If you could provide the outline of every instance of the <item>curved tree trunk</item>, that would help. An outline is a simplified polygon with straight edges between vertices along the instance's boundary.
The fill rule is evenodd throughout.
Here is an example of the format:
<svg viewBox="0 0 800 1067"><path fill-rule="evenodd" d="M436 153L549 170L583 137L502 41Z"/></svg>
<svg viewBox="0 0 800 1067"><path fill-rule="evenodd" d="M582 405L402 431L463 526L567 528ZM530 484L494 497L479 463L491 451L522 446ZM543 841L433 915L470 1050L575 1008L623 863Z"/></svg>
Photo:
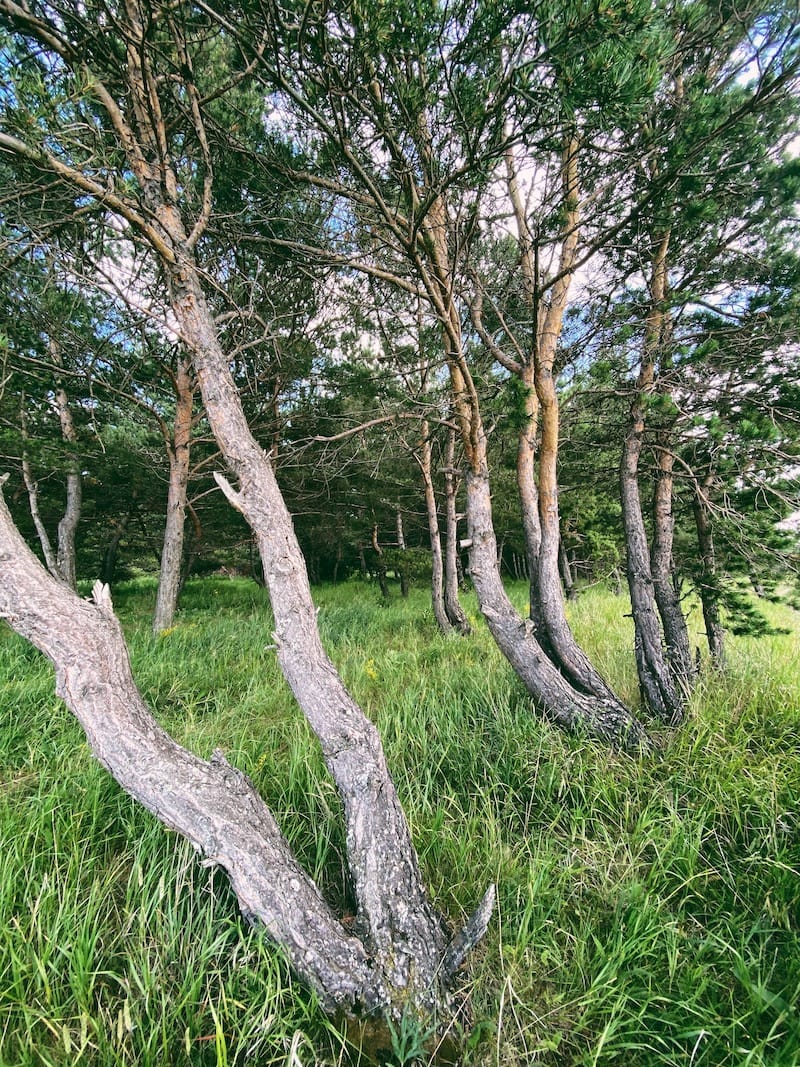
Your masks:
<svg viewBox="0 0 800 1067"><path fill-rule="evenodd" d="M540 309L534 363L534 381L539 404L541 435L539 446L538 505L541 536L535 592L538 606L536 614L532 614L539 626L540 641L556 665L575 687L602 700L619 703L618 699L576 641L567 621L559 568L559 552L561 541L557 472L560 420L554 365L577 252L579 220L578 143L571 137L565 144L562 157L561 192L564 210L558 278L551 290L548 305Z"/></svg>
<svg viewBox="0 0 800 1067"><path fill-rule="evenodd" d="M504 589L497 564L496 543L492 522L490 488L486 470L478 472L470 471L467 476L467 510L469 533L472 543L470 551L470 570L482 613L498 646L543 712L556 723L570 731L598 738L632 752L648 749L647 738L640 723L617 700L605 700L578 692L556 668L537 641L530 620L523 620L511 603Z"/></svg>
<svg viewBox="0 0 800 1067"><path fill-rule="evenodd" d="M418 461L422 475L431 548L432 574L431 592L434 617L441 632L447 634L452 628L445 609L444 598L444 571L441 541L432 472L432 459L429 426L426 420L422 425L421 446Z"/></svg>
<svg viewBox="0 0 800 1067"><path fill-rule="evenodd" d="M447 209L440 195L432 201L421 225L433 259L436 279L428 281L432 300L442 325L446 360L449 371L455 418L461 432L467 463L467 516L470 547L470 572L482 613L499 648L527 688L540 708L561 726L593 736L635 752L647 747L646 734L634 716L605 686L603 694L578 690L561 674L538 641L531 621L524 622L511 604L502 584L492 517L487 455L487 441L475 385L464 355L460 316L452 289L452 272L447 244ZM541 330L545 345L557 337L564 306L560 289L553 294L553 315ZM551 446L546 460L545 493L550 493L555 483L555 452ZM558 511L555 506L556 532L554 571L562 617L563 610L558 573ZM546 513L540 509L543 546L540 555L540 579L544 554L545 520L552 521L553 508L548 507ZM572 183L570 167L574 166L574 152L572 144L565 151L565 181ZM537 382L537 394L541 405L543 395ZM568 271L561 280L568 286Z"/></svg>
<svg viewBox="0 0 800 1067"><path fill-rule="evenodd" d="M185 522L189 478L193 399L193 388L189 363L181 357L178 362L174 379L176 395L176 408L171 441L167 442L169 461L169 481L164 538L156 603L152 627L154 633L158 634L172 626L181 588Z"/></svg>

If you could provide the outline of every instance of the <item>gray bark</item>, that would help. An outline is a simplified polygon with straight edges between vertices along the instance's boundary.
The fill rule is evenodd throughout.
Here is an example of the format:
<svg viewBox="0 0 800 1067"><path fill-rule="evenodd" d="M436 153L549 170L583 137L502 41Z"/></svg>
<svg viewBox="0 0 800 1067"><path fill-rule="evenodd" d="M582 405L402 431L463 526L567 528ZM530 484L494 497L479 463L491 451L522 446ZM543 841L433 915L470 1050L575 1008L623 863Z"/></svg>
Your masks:
<svg viewBox="0 0 800 1067"><path fill-rule="evenodd" d="M16 531L5 503L0 498L0 616L50 658L56 670L56 689L84 729L94 754L125 790L169 827L181 833L211 862L225 867L244 913L261 921L271 936L282 946L294 968L330 1008L338 1001L375 1008L390 997L361 942L348 935L325 903L311 879L297 865L270 812L244 774L229 765L220 752L206 762L177 744L159 725L143 701L133 679L122 630L112 608L108 587L97 583L90 604L46 573Z"/></svg>
<svg viewBox="0 0 800 1067"><path fill-rule="evenodd" d="M626 437L621 468L621 490L622 512L626 548L627 572L635 634L635 655L642 696L651 712L667 722L677 724L683 719L684 703L672 677L663 647L660 623L656 608L647 539L638 486L638 470L642 444L642 424L637 415L638 401L633 408L633 424Z"/></svg>
<svg viewBox="0 0 800 1067"><path fill-rule="evenodd" d="M595 737L635 753L649 748L643 727L625 707L615 700L605 700L578 692L555 667L536 639L531 621L522 619L511 603L504 589L497 564L497 550L491 515L491 503L488 476L484 473L469 472L467 478L467 510L469 535L472 541L470 552L470 570L482 613L498 646L543 712L556 723L570 731Z"/></svg>

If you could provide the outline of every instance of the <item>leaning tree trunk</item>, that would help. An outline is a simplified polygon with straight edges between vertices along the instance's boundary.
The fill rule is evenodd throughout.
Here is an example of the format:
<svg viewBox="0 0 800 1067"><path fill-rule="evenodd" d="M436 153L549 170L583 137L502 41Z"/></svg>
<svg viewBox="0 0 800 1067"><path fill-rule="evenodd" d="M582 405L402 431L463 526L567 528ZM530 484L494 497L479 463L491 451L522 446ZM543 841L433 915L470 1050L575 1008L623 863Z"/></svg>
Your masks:
<svg viewBox="0 0 800 1067"><path fill-rule="evenodd" d="M669 434L659 434L658 466L653 501L653 534L650 556L654 595L663 628L668 661L673 676L685 697L689 695L694 684L695 672L686 621L675 581L673 562L674 518L673 512L674 454L669 446Z"/></svg>
<svg viewBox="0 0 800 1067"><path fill-rule="evenodd" d="M471 628L468 618L459 598L459 579L458 552L459 548L457 499L459 479L455 466L455 430L450 428L448 432L444 474L445 482L446 527L445 550L445 576L444 599L447 616L452 626L459 634L466 636L470 634Z"/></svg>
<svg viewBox="0 0 800 1067"><path fill-rule="evenodd" d="M432 452L428 420L422 423L421 445L418 460L422 476L431 549L432 575L431 584L432 606L435 619L442 633L446 634L453 630L445 609L444 596L444 571L441 540L432 471Z"/></svg>
<svg viewBox="0 0 800 1067"><path fill-rule="evenodd" d="M171 437L166 443L169 459L169 482L164 539L160 563L160 574L152 628L156 635L172 626L181 588L185 525L189 477L193 403L193 387L188 360L180 357L174 377L176 408Z"/></svg>
<svg viewBox="0 0 800 1067"><path fill-rule="evenodd" d="M725 669L725 634L721 618L719 603L719 580L717 572L712 520L710 504L710 489L713 482L713 475L709 474L702 483L696 483L693 500L693 509L697 533L701 568L698 589L700 596L710 656L713 663L718 669Z"/></svg>

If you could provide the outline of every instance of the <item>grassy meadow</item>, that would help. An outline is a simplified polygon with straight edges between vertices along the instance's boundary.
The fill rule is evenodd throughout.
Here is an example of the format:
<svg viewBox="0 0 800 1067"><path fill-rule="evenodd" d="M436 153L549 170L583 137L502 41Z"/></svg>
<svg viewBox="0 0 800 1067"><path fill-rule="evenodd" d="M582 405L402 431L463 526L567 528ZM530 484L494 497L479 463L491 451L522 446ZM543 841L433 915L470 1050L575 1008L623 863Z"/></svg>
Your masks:
<svg viewBox="0 0 800 1067"><path fill-rule="evenodd" d="M800 617L789 609L768 609L792 634L761 639L731 639L727 677L706 674L697 688L687 726L672 734L660 730L658 756L639 761L564 736L540 720L480 623L467 640L437 634L425 590L383 605L371 585L352 583L317 591L323 638L350 688L379 725L434 902L457 925L475 907L490 881L498 884L498 911L468 970L475 1021L465 1040L465 1065L674 1065L678 1067L798 1067L800 1046ZM3 629L0 651L0 1067L230 1065L356 1064L365 1060L292 977L275 950L241 919L223 873L201 866L191 848L128 798L92 758L82 733L53 693L52 670L30 646ZM163 723L184 743L204 756L217 746L254 779L308 870L344 909L342 835L336 794L270 651L269 609L264 591L242 580L208 579L189 583L177 626L157 639L148 632L155 585L136 581L116 591L139 685ZM591 588L570 608L577 635L624 698L638 700L627 601ZM522 609L528 594L521 584L512 590ZM477 624L475 600L465 600Z"/></svg>

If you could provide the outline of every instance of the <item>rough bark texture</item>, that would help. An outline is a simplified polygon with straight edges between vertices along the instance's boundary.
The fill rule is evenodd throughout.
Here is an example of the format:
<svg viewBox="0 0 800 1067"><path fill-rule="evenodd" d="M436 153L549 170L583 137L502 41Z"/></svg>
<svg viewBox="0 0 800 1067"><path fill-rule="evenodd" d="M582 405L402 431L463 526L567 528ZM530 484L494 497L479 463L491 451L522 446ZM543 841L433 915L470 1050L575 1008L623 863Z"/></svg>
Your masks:
<svg viewBox="0 0 800 1067"><path fill-rule="evenodd" d="M713 535L713 525L709 495L714 476L710 475L703 482L696 485L693 501L693 509L697 533L701 567L700 581L698 585L711 660L717 668L723 669L725 665L725 636L720 614L716 558Z"/></svg>
<svg viewBox="0 0 800 1067"><path fill-rule="evenodd" d="M172 626L181 588L185 522L189 478L193 399L193 387L188 362L180 358L174 377L176 407L171 441L167 441L169 464L169 480L165 527L156 604L152 627L156 635Z"/></svg>
<svg viewBox="0 0 800 1067"><path fill-rule="evenodd" d="M423 422L420 452L418 459L423 481L426 510L431 548L432 572L431 592L433 613L440 630L445 634L451 632L452 626L445 610L444 597L444 569L439 525L434 486L432 476L432 455L428 421Z"/></svg>
<svg viewBox="0 0 800 1067"><path fill-rule="evenodd" d="M95 585L93 604L86 602L45 572L16 531L5 503L0 499L0 616L45 654L55 666L57 691L82 725L95 756L124 788L167 826L182 833L208 860L226 868L244 913L260 920L286 951L293 966L330 1007L340 995L349 1003L375 1007L388 997L360 941L347 935L308 876L297 865L272 816L244 774L229 765L220 752L206 762L181 747L162 729L144 703L133 679L121 628L114 614L107 586Z"/></svg>
<svg viewBox="0 0 800 1067"><path fill-rule="evenodd" d="M189 350L209 423L237 487L220 475L217 480L230 502L243 513L257 537L275 622L274 640L281 669L316 735L343 804L349 869L356 901L358 939L343 935L311 883L292 859L269 814L243 777L220 758L208 764L186 753L162 732L135 695L106 592L97 592L98 607L55 598L50 583L29 603L27 590L45 574L14 571L15 552L3 554L2 598L8 597L13 574L23 573L12 599L0 599L0 607L19 630L46 650L58 667L59 690L82 717L92 745L132 794L153 774L147 795L163 821L181 828L228 871L245 908L263 920L328 1006L380 1008L398 1020L406 1010L418 1016L448 1007L446 955L449 938L440 916L432 909L420 880L417 858L376 729L351 698L322 647L304 561L269 457L253 437L202 286L194 252L213 212L213 162L206 134L202 103L182 41L167 60L152 48L143 10L132 0L116 11L125 55L112 74L124 80L124 92L111 93L91 66L93 53L61 39L61 22L32 16L26 8L1 0L0 7L14 25L77 69L119 147L119 170L103 181L41 148L5 136L5 146L121 214L152 249L167 284L175 330ZM195 150L196 172L202 176L186 195L193 168L174 166L170 150L176 140L160 104L165 93L173 106L176 86L162 74L168 68L184 94L188 136L180 141L180 152ZM100 655L81 642L76 654L74 632L93 632ZM55 602L71 620L67 631L59 627ZM198 205L190 230L184 222L192 202Z"/></svg>
<svg viewBox="0 0 800 1067"><path fill-rule="evenodd" d="M654 595L663 628L669 666L676 682L685 697L689 694L695 679L695 669L690 646L688 631L675 581L673 562L674 518L673 511L673 476L674 456L665 434L660 436L660 448L658 454L658 467L653 500L653 535L650 556Z"/></svg>
<svg viewBox="0 0 800 1067"><path fill-rule="evenodd" d="M595 737L633 752L648 748L647 738L641 725L617 700L605 700L583 694L574 689L553 664L536 639L531 621L522 619L509 600L502 583L497 565L497 550L491 515L491 500L487 473L469 472L467 478L467 510L469 535L472 541L470 552L470 568L482 613L500 650L511 664L541 710L559 725L571 731Z"/></svg>
<svg viewBox="0 0 800 1067"><path fill-rule="evenodd" d="M349 695L321 644L306 570L297 540L269 458L252 438L193 265L183 264L173 272L173 309L183 337L192 352L208 419L225 459L238 480L238 491L219 479L230 502L242 512L256 534L275 621L274 638L282 671L320 742L326 763L337 785L344 806L349 867L358 906L358 930L363 930L369 950L385 973L389 987L404 991L412 1002L433 1007L440 981L439 967L447 937L441 922L426 898L408 828L387 765L376 729Z"/></svg>

